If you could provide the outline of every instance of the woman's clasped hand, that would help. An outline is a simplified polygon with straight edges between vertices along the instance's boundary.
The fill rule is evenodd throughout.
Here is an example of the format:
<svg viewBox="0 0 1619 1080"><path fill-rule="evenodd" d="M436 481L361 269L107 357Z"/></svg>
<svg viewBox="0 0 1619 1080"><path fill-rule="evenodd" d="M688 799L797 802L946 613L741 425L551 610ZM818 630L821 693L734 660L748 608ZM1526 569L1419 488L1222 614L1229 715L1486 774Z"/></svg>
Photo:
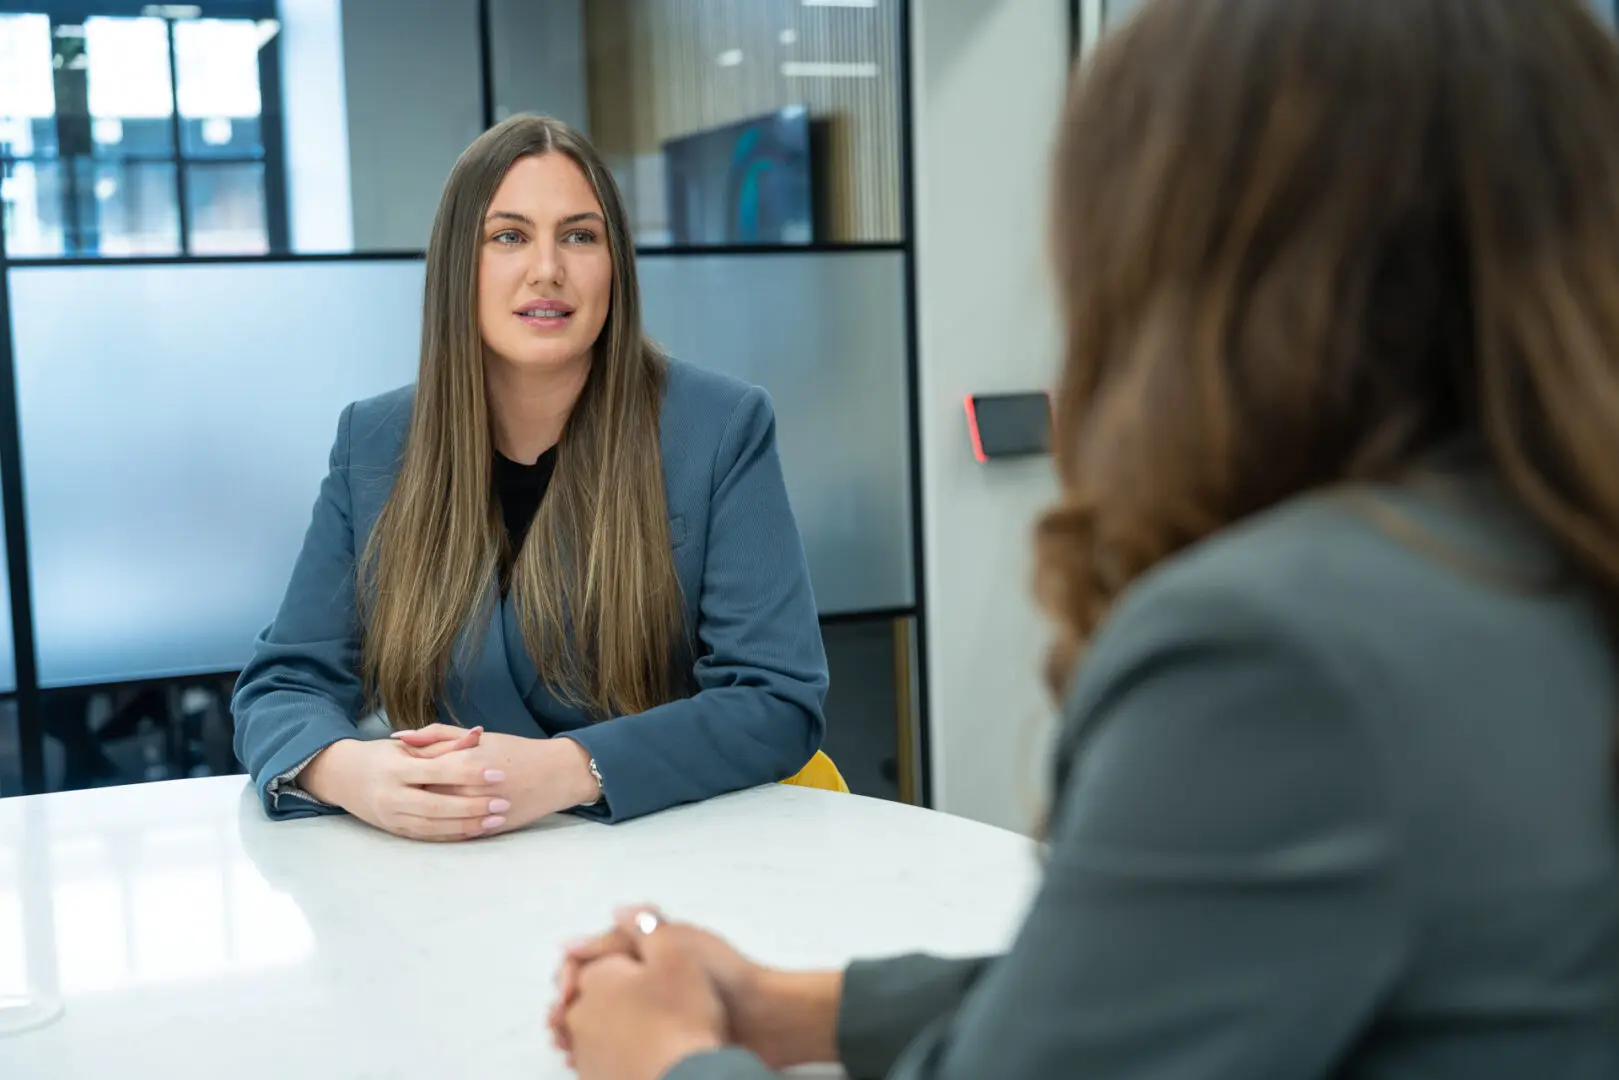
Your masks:
<svg viewBox="0 0 1619 1080"><path fill-rule="evenodd" d="M667 919L655 909L643 906L620 910L610 930L569 947L556 976L557 997L549 1016L552 1039L583 1080L660 1080L686 1058L730 1046L752 1053L774 1069L836 1059L834 1026L840 976L836 973L787 973L755 963L711 931Z"/></svg>
<svg viewBox="0 0 1619 1080"><path fill-rule="evenodd" d="M388 740L345 740L314 760L300 779L306 789L326 803L344 806L355 816L382 830L412 839L452 841L491 835L521 828L559 810L591 801L595 789L580 784L582 747L568 739L529 739L436 723L420 729L398 731ZM365 768L352 759L362 756L374 758Z"/></svg>

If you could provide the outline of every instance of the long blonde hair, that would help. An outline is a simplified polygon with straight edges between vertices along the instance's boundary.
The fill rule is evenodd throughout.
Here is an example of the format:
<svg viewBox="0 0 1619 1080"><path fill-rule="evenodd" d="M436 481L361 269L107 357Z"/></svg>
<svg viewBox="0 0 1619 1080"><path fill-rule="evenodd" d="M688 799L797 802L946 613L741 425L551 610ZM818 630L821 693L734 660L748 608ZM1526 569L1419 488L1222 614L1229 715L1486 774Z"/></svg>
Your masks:
<svg viewBox="0 0 1619 1080"><path fill-rule="evenodd" d="M644 711L678 696L686 644L684 604L672 557L660 448L659 415L668 364L643 332L633 247L619 190L595 151L583 137L556 119L525 115L511 118L477 138L454 166L438 208L426 257L420 364L414 406L397 480L360 560L357 586L363 622L362 668L368 695L396 728L418 728L434 722L448 671L481 644L479 633L495 602L506 537L493 490L493 448L477 309L479 252L484 216L511 165L526 157L560 152L580 166L602 206L613 267L611 305L581 394L566 423L549 489L510 571L509 585L530 657L555 694L598 717Z"/></svg>

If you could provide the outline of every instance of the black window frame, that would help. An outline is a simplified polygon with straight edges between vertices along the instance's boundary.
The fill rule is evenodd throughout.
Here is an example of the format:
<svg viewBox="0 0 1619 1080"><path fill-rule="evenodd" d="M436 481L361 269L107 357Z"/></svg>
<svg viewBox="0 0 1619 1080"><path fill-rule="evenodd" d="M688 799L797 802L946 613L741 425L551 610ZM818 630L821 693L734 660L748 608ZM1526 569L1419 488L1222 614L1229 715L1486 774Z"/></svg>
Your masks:
<svg viewBox="0 0 1619 1080"><path fill-rule="evenodd" d="M252 164L263 167L263 203L267 254L286 252L290 246L283 103L281 98L280 35L272 36L259 51L260 111L259 126L262 153L213 156L188 155L182 139L175 30L178 22L208 19L279 20L275 0L205 0L183 4L156 4L140 0L0 0L0 15L43 14L50 19L53 42L59 27L79 26L92 17L160 17L167 23L169 78L175 104L170 117L171 148L167 154L123 154L106 159L50 154L15 155L0 153L0 171L18 164L62 163L64 250L59 254L7 254L19 263L33 259L88 258L112 261L132 256L110 255L84 248L84 230L76 224L83 197L79 169L71 162L90 161L126 166L173 166L177 223L177 258L194 255L194 231L190 216L189 187L192 170L220 166ZM74 122L74 116L56 113L59 136L64 122ZM0 251L9 240L0 224Z"/></svg>

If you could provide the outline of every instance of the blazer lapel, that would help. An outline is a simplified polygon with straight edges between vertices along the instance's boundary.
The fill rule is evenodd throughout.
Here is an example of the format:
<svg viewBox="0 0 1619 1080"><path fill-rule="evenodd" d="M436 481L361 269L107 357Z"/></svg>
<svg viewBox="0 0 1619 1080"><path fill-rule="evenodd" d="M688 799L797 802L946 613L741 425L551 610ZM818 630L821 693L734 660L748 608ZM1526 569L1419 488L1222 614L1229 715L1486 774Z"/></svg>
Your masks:
<svg viewBox="0 0 1619 1080"><path fill-rule="evenodd" d="M549 734L575 730L589 726L594 720L587 712L558 699L541 677L524 641L515 603L509 598L501 600L502 615L501 619L505 645L507 670L513 685L523 700L527 713L541 730Z"/></svg>
<svg viewBox="0 0 1619 1080"><path fill-rule="evenodd" d="M499 603L507 669L518 692L525 701L530 699L539 681L539 674L525 643L515 604L508 595L502 598Z"/></svg>
<svg viewBox="0 0 1619 1080"><path fill-rule="evenodd" d="M506 603L492 587L481 613L463 633L456 649L457 658L446 691L446 698L458 722L467 727L480 725L493 732L531 737L544 734L525 703L523 693L514 677L508 658ZM518 651L523 652L519 634Z"/></svg>

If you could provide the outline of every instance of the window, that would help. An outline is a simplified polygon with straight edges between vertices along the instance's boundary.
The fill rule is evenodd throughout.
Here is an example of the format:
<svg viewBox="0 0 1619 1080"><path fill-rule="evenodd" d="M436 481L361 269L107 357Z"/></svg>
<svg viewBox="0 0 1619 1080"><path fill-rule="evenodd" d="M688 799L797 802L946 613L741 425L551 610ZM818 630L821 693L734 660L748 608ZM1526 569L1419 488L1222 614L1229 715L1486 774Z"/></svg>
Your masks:
<svg viewBox="0 0 1619 1080"><path fill-rule="evenodd" d="M199 5L82 4L74 11L39 0L42 11L0 14L0 192L6 253L14 258L268 253L286 233L286 213L278 177L279 109L263 107L276 81L275 39L280 29L269 1L261 13L232 2L229 17L212 17Z"/></svg>

